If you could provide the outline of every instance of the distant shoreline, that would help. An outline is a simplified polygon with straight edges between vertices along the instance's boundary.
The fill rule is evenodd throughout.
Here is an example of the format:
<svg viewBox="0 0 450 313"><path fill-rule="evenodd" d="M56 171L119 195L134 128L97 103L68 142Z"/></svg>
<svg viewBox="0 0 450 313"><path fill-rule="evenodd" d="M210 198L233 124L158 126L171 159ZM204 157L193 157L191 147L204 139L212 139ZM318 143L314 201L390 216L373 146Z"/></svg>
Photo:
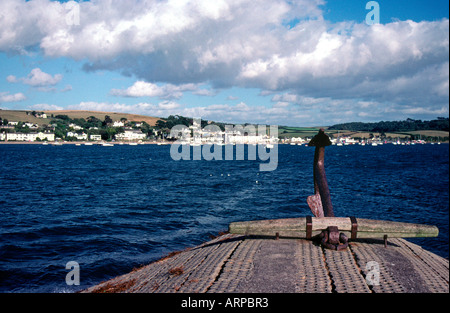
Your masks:
<svg viewBox="0 0 450 313"><path fill-rule="evenodd" d="M0 145L5 145L10 144L14 145L21 144L30 145L28 144L41 145L45 142L41 141L28 142L24 141L0 141ZM135 143L133 142L89 142L87 143L92 143L92 145L102 145L102 143L106 143L116 145L128 145L131 143ZM141 142L143 143L138 143L138 145L149 145L147 144L155 145L160 144L165 145L172 144L172 142L163 142L165 143L157 142ZM77 142L74 141L70 142L61 142L61 145L73 145L78 144L85 145L86 142ZM54 142L48 142L48 145L53 145L58 142L52 141ZM289 143L279 143L279 145L289 145ZM442 142L439 144L449 144L448 140L447 142ZM431 145L431 143L425 143L425 145Z"/></svg>
<svg viewBox="0 0 450 313"><path fill-rule="evenodd" d="M0 141L0 144L6 145L7 144L11 144L15 145L20 144L25 144L27 145L32 144L37 145L41 145L45 142L41 141L28 142L24 141ZM46 142L50 145L54 145L55 143L59 143L62 145L73 145L78 144L85 145L86 142L75 142L76 141L68 142L59 142L54 141L50 142ZM117 145L121 145L121 143L124 145L128 145L130 142L106 142L105 143ZM141 143L137 143L140 144L158 144L158 142L143 142ZM100 145L104 142L87 142L88 143L92 143L92 145ZM169 143L164 143L167 144Z"/></svg>

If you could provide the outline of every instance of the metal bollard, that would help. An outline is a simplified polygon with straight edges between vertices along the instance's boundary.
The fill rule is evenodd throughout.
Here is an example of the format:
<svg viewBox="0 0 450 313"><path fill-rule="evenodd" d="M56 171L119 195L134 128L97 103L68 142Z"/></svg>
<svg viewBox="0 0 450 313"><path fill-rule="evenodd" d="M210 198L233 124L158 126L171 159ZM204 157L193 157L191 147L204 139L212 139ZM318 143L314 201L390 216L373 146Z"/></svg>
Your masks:
<svg viewBox="0 0 450 313"><path fill-rule="evenodd" d="M330 193L325 172L324 159L325 151L325 147L331 145L329 137L325 134L324 129L320 129L317 135L312 138L308 145L311 146L315 146L314 167L314 183L315 195L308 197L307 201L313 213L317 217L334 217L333 207L332 205ZM323 212L319 212L321 208Z"/></svg>

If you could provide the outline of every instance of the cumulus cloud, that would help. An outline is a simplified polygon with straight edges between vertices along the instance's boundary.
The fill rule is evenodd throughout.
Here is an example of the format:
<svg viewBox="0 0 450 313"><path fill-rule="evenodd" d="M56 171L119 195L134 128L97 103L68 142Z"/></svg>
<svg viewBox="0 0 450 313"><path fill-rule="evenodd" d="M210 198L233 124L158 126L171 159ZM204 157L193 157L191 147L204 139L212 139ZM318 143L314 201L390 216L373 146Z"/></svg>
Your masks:
<svg viewBox="0 0 450 313"><path fill-rule="evenodd" d="M9 92L0 92L0 103L7 102L17 102L22 101L26 99L26 96L22 93L9 94Z"/></svg>
<svg viewBox="0 0 450 313"><path fill-rule="evenodd" d="M172 101L163 101L158 104L158 108L160 109L167 110L171 110L179 108L181 106L177 103Z"/></svg>
<svg viewBox="0 0 450 313"><path fill-rule="evenodd" d="M30 106L29 109L32 110L40 110L44 111L63 110L64 108L60 106L52 104L47 104L44 103L40 104L35 104Z"/></svg>
<svg viewBox="0 0 450 313"><path fill-rule="evenodd" d="M271 110L278 113L283 108L309 108L318 115L325 98L329 102L346 100L351 107L348 114L368 114L361 111L358 103L371 101L381 106L369 114L375 115L380 111L423 106L433 113L448 105L448 86L449 20L415 22L408 20L370 26L352 21L333 23L325 20L322 12L324 0L277 1L261 0L256 3L252 0L218 1L202 0L181 2L148 0L117 1L101 0L79 3L80 25L67 24L67 8L64 3L46 0L33 1L1 0L0 12L9 12L0 19L0 51L20 53L38 46L47 57L70 57L77 60L86 60L85 71L107 70L118 71L125 75L137 77L138 81L127 89L113 89L110 94L131 97L158 97L163 100L177 100L185 90L205 95L209 92L196 89L199 84L207 83L216 88L239 87L258 88L279 96ZM52 76L50 81L59 79Z"/></svg>
<svg viewBox="0 0 450 313"><path fill-rule="evenodd" d="M81 102L77 104L69 105L67 109L76 110L101 111L117 112L128 113L132 112L138 114L153 116L158 117L166 117L170 115L177 114L177 109L183 106L173 101L166 100L157 104L142 102L131 104L103 102L89 101Z"/></svg>
<svg viewBox="0 0 450 313"><path fill-rule="evenodd" d="M137 81L131 86L125 89L111 89L110 94L115 96L134 97L157 97L161 99L180 99L183 95L184 92L191 92L196 95L203 96L214 96L217 92L209 89L201 88L199 84L192 84L192 83L177 85L170 84L166 84L160 85L143 81Z"/></svg>
<svg viewBox="0 0 450 313"><path fill-rule="evenodd" d="M34 68L26 77L18 78L12 75L7 76L7 81L12 83L16 83L21 82L28 85L35 87L44 87L53 86L59 83L62 79L62 74L56 74L53 76L49 74L44 72L39 68Z"/></svg>
<svg viewBox="0 0 450 313"><path fill-rule="evenodd" d="M103 102L89 101L84 101L77 104L69 105L67 109L76 110L101 111L129 113L132 112L138 114L145 114L151 116L150 112L154 112L157 108L157 106L153 104L147 103L130 104L116 103Z"/></svg>
<svg viewBox="0 0 450 313"><path fill-rule="evenodd" d="M137 81L131 86L125 90L121 89L112 89L111 94L116 96L135 97L157 97L167 99L178 99L182 96L184 91L193 91L197 90L196 84L183 84L178 86L171 84L167 84L160 86L156 84L150 83L143 81Z"/></svg>

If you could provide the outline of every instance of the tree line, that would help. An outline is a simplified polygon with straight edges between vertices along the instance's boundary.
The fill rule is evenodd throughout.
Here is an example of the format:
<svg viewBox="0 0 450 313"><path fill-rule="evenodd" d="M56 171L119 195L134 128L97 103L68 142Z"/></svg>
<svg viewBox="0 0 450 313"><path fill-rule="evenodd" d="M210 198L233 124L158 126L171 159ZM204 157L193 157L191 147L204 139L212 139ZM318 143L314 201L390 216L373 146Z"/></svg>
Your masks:
<svg viewBox="0 0 450 313"><path fill-rule="evenodd" d="M381 133L392 132L402 132L413 131L426 130L449 131L449 118L441 117L436 118L438 119L426 121L418 120L409 118L403 121L384 121L368 123L360 122L354 122L338 124L329 127L328 130L339 130L356 131L377 132Z"/></svg>

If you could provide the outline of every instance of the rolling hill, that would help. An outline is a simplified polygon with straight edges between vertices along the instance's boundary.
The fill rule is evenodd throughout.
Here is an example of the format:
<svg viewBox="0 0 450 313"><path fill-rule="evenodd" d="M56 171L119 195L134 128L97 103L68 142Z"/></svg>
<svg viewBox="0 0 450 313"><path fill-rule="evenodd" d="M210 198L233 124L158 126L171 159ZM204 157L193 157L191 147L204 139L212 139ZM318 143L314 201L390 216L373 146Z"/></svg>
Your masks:
<svg viewBox="0 0 450 313"><path fill-rule="evenodd" d="M66 115L72 119L77 118L83 118L85 119L90 116L93 116L103 121L106 115L110 116L113 121L120 120L121 118L125 118L129 121L143 122L144 121L150 125L150 126L154 126L160 118L142 115L125 113L110 112L90 111L66 110L44 111L37 111L46 113L48 117L47 119L38 118L32 115L27 115L27 113L32 111L6 110L0 110L0 117L9 121L18 121L42 124L50 123L52 114L55 116L58 115Z"/></svg>

